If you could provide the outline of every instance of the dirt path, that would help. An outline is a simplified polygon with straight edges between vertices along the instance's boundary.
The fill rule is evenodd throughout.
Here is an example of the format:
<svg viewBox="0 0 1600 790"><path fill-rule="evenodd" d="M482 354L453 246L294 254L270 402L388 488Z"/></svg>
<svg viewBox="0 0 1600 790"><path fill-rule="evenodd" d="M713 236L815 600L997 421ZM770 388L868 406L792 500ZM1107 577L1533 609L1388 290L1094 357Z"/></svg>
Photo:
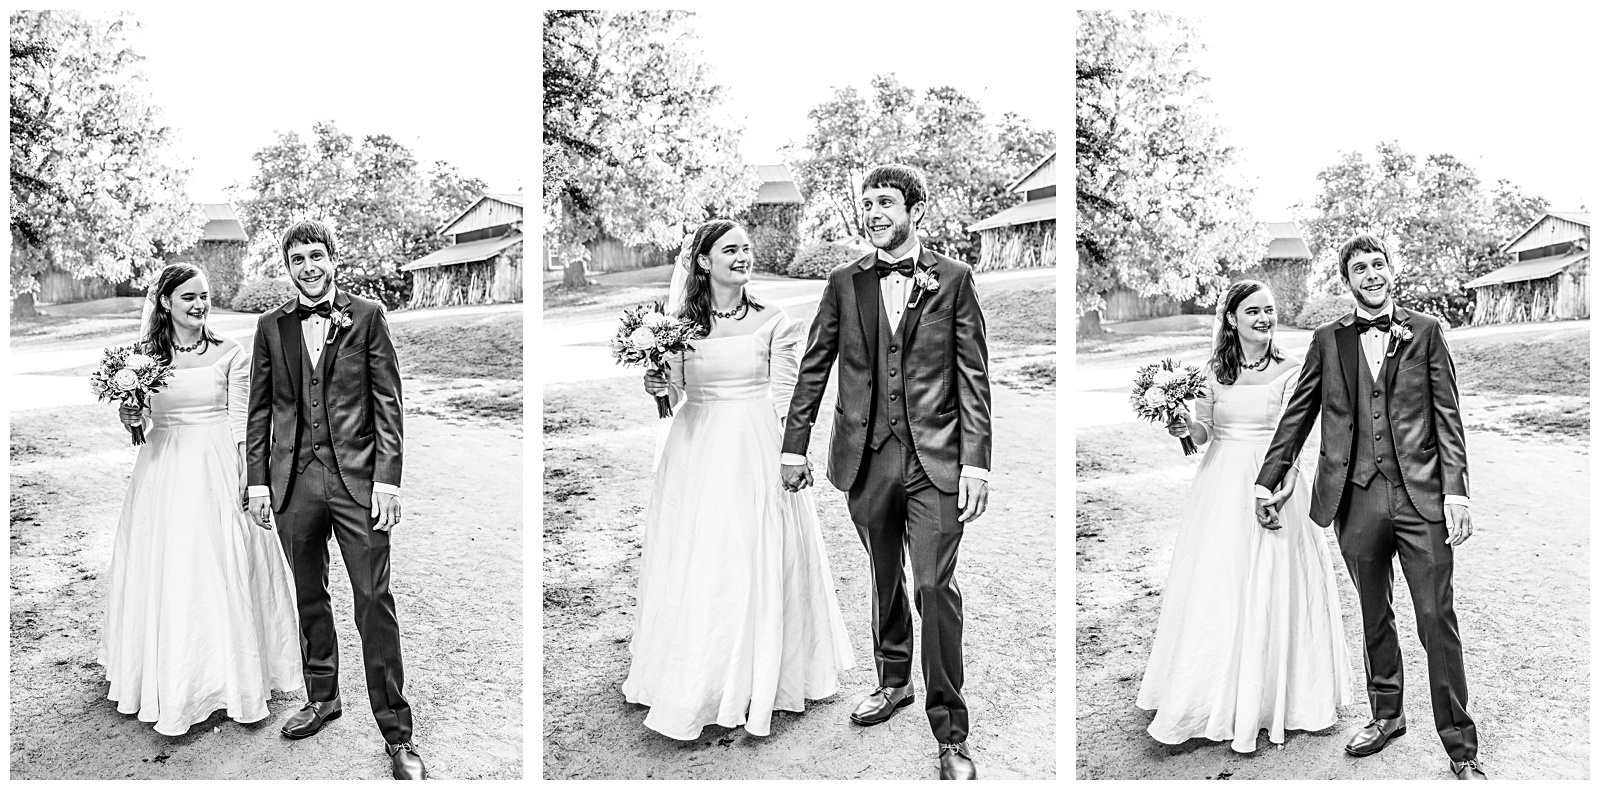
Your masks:
<svg viewBox="0 0 1600 790"><path fill-rule="evenodd" d="M1235 754L1226 745L1198 739L1174 747L1157 743L1144 732L1153 714L1135 708L1134 701L1148 655L1175 538L1177 515L1200 456L1186 459L1169 436L1153 425L1112 419L1077 432L1077 777L1096 779L1294 778L1299 779L1450 779L1446 757L1431 725L1425 663L1406 586L1397 580L1394 605L1408 679L1407 711L1411 732L1378 755L1357 761L1341 751L1349 732L1367 722L1360 654L1352 655L1358 704L1343 708L1338 725L1319 733L1291 733L1281 750L1264 741L1254 755ZM1482 759L1492 779L1589 777L1589 508L1590 474L1587 441L1546 435L1518 436L1474 429L1488 418L1469 401L1466 409L1473 474L1474 537L1456 552L1455 596ZM1330 532L1348 643L1359 652L1360 620L1351 583Z"/></svg>
<svg viewBox="0 0 1600 790"><path fill-rule="evenodd" d="M104 610L104 573L135 454L109 405L95 405L32 410L11 415L10 698L11 778L290 779L388 779L390 768L367 703L348 579L336 550L330 579L343 663L340 682L348 713L314 738L290 742L277 734L284 718L303 704L303 695L275 695L265 721L241 726L219 712L180 738L162 736L106 700L107 684L95 658ZM423 386L407 390L406 521L396 532L391 581L402 630L408 697L414 707L417 743L433 778L520 778L523 774L522 541L521 459L523 448L521 422L446 419Z"/></svg>
<svg viewBox="0 0 1600 790"><path fill-rule="evenodd" d="M937 777L936 745L919 702L880 727L860 728L847 721L850 710L876 683L872 667L865 557L840 492L819 483L819 517L857 667L841 677L841 692L799 714L777 713L768 738L710 725L695 742L675 742L643 727L646 708L625 703L619 689L627 671L644 505L648 497L658 425L636 374L547 385L544 389L544 778L677 778L932 779ZM1036 347L997 351L994 358L995 470L989 512L965 532L958 574L967 614L965 695L971 710L973 752L984 778L1051 778L1055 777L1055 404L1053 387L1031 386L1024 367L1046 352ZM825 452L834 395L830 388L814 433L814 453Z"/></svg>

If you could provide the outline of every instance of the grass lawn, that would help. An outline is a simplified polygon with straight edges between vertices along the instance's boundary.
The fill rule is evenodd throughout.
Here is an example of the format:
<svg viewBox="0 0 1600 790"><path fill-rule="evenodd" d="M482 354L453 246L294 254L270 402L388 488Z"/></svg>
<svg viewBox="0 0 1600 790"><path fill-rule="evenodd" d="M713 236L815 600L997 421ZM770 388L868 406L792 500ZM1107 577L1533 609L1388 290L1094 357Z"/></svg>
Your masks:
<svg viewBox="0 0 1600 790"><path fill-rule="evenodd" d="M437 318L418 318L402 323L391 323L391 332L402 366L402 374L407 377L470 378L521 380L523 372L523 314L519 311L472 315L454 315Z"/></svg>
<svg viewBox="0 0 1600 790"><path fill-rule="evenodd" d="M1559 329L1551 332L1477 337L1455 340L1446 335L1457 368L1458 382L1463 393L1474 394L1497 393L1586 397L1590 390L1589 332L1582 329Z"/></svg>

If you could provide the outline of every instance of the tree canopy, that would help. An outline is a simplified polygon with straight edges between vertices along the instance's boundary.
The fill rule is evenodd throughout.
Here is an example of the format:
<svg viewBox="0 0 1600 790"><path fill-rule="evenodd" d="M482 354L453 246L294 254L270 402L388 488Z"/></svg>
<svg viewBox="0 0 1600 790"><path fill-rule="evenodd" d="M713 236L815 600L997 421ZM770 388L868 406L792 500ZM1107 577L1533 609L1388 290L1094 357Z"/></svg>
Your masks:
<svg viewBox="0 0 1600 790"><path fill-rule="evenodd" d="M278 244L281 233L298 220L315 219L330 223L339 246L338 285L355 293L380 300L393 309L409 298L408 280L397 268L448 244L437 230L476 200L487 187L481 180L462 175L453 165L440 160L424 167L409 148L386 134L367 135L358 141L331 122L315 123L309 141L294 132L281 133L277 140L252 154L257 168L248 185L249 197L239 202L240 215L252 240L247 262L258 274L280 274L283 264Z"/></svg>
<svg viewBox="0 0 1600 790"><path fill-rule="evenodd" d="M1168 13L1137 11L1079 11L1076 70L1078 314L1095 314L1104 306L1103 294L1120 285L1144 295L1188 299L1214 284L1227 272L1258 264L1268 241L1249 211L1250 190L1239 181L1234 148L1226 142L1224 131L1210 116L1204 76L1193 66L1192 55L1201 45L1191 23Z"/></svg>
<svg viewBox="0 0 1600 790"><path fill-rule="evenodd" d="M178 164L172 149L172 135L144 88L138 56L124 38L131 21L126 15L99 15L68 11L16 11L10 15L11 203L11 295L21 311L30 311L37 274L53 266L81 278L99 276L116 283L150 273L167 255L190 247L198 238L205 219L186 194L187 169Z"/></svg>
<svg viewBox="0 0 1600 790"><path fill-rule="evenodd" d="M679 11L546 11L544 20L543 195L547 246L568 265L568 284L581 285L589 244L605 234L629 245L653 244L668 249L678 246L689 228L714 215L731 216L753 203L759 185L753 169L742 162L737 150L740 130L722 114L723 88L711 82L709 68L692 48L691 13Z"/></svg>

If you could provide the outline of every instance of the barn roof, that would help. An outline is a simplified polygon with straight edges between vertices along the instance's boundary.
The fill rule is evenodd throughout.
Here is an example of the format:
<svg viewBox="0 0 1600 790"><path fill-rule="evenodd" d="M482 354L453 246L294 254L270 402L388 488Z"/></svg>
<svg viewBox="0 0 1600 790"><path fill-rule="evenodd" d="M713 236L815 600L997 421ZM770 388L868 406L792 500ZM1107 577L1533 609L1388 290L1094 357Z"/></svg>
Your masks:
<svg viewBox="0 0 1600 790"><path fill-rule="evenodd" d="M206 220L201 239L203 241L248 241L248 237L231 203L203 203L199 205Z"/></svg>
<svg viewBox="0 0 1600 790"><path fill-rule="evenodd" d="M444 248L400 267L400 271L411 271L434 267L486 261L508 248L523 241L523 234L518 230L504 236L456 244Z"/></svg>
<svg viewBox="0 0 1600 790"><path fill-rule="evenodd" d="M1056 197L1051 197L1022 202L987 218L974 223L967 228L968 233L1003 227L1013 226L1056 219Z"/></svg>
<svg viewBox="0 0 1600 790"><path fill-rule="evenodd" d="M1056 185L1056 178L1054 164L1056 152L1053 151L1044 157L1032 168L1008 187L1008 191L1015 192L1024 192L1035 189Z"/></svg>
<svg viewBox="0 0 1600 790"><path fill-rule="evenodd" d="M793 179L788 167L783 164L756 166L757 175L761 182L755 204L803 204L803 197Z"/></svg>
<svg viewBox="0 0 1600 790"><path fill-rule="evenodd" d="M1474 288L1543 279L1562 271L1575 264L1588 261L1589 255L1588 250L1580 250L1561 255L1516 262L1468 282L1463 287Z"/></svg>
<svg viewBox="0 0 1600 790"><path fill-rule="evenodd" d="M1300 259L1309 261L1313 257L1296 224L1291 222L1270 222L1264 223L1266 231L1271 238L1265 259Z"/></svg>
<svg viewBox="0 0 1600 790"><path fill-rule="evenodd" d="M1537 228L1549 217L1554 217L1583 226L1587 228L1591 227L1589 214L1585 212L1547 211L1520 233L1500 249L1501 254L1510 251L1517 245L1530 233Z"/></svg>
<svg viewBox="0 0 1600 790"><path fill-rule="evenodd" d="M452 234L452 229L480 205L487 201L493 201L505 204L516 209L513 213L520 218L524 208L521 194L516 193L485 193L449 221L440 226L439 232L444 235Z"/></svg>

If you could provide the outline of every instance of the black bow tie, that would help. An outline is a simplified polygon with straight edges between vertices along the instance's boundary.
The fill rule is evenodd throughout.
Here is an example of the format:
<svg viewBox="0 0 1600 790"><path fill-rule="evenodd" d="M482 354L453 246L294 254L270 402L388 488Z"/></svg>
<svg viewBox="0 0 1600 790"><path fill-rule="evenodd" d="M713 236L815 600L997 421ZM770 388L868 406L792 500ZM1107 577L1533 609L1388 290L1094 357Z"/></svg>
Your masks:
<svg viewBox="0 0 1600 790"><path fill-rule="evenodd" d="M911 277L914 270L914 262L910 257L901 260L890 262L880 259L876 262L875 269L880 279L892 272L896 272L905 277Z"/></svg>
<svg viewBox="0 0 1600 790"><path fill-rule="evenodd" d="M312 306L308 306L302 303L297 306L296 313L298 318L303 321L313 315L317 315L325 319L330 318L332 311L331 303L325 301Z"/></svg>
<svg viewBox="0 0 1600 790"><path fill-rule="evenodd" d="M1392 325L1392 317L1387 314L1383 314L1370 319L1364 318L1358 315L1355 319L1355 326L1359 334L1363 333L1369 329L1375 329L1387 333L1390 329Z"/></svg>

